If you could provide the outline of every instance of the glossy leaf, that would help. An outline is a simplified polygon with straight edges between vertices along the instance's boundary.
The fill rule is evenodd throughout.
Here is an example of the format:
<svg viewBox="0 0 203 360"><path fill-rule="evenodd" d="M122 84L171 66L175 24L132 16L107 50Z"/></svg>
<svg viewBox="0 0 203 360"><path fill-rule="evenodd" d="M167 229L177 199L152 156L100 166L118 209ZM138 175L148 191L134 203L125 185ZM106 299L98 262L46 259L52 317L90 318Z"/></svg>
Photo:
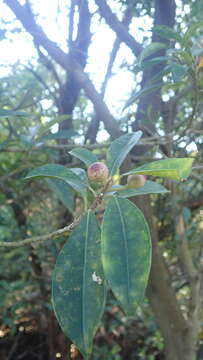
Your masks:
<svg viewBox="0 0 203 360"><path fill-rule="evenodd" d="M188 70L188 67L186 65L176 64L178 63L173 63L168 66L168 67L171 71L173 80L174 82L178 82L181 81L186 74Z"/></svg>
<svg viewBox="0 0 203 360"><path fill-rule="evenodd" d="M90 356L92 349L92 340L104 310L105 298L106 293L101 258L101 253L100 230L95 216L93 212L89 211L83 217L62 249L58 257L53 274L53 282L52 289L54 310L60 325L64 332L75 344L86 358Z"/></svg>
<svg viewBox="0 0 203 360"><path fill-rule="evenodd" d="M170 56L171 56L171 60L176 61L179 59L180 64L184 64L184 63L190 66L194 63L194 59L191 53L190 52L173 48L175 49L170 49L167 51L167 55ZM192 49L191 50L192 52Z"/></svg>
<svg viewBox="0 0 203 360"><path fill-rule="evenodd" d="M50 129L53 125L58 124L63 121L70 117L70 115L62 114L64 115L59 115L55 117L53 117L55 118L49 121L44 125L40 126L37 133L37 137L39 138Z"/></svg>
<svg viewBox="0 0 203 360"><path fill-rule="evenodd" d="M161 88L162 86L166 84L167 83L159 82L157 85L157 83L153 85L149 84L151 85L145 87L141 90L133 94L130 98L126 103L124 107L124 109L125 109L134 103L141 97L146 95L152 92L157 89Z"/></svg>
<svg viewBox="0 0 203 360"><path fill-rule="evenodd" d="M64 130L62 131L61 131L54 133L43 136L40 139L40 141L50 140L57 139L69 139L78 135L79 134L75 131L69 130Z"/></svg>
<svg viewBox="0 0 203 360"><path fill-rule="evenodd" d="M69 152L72 156L76 156L75 157L80 159L81 161L85 163L88 168L92 163L99 161L98 160L97 156L87 149L83 148L75 148Z"/></svg>
<svg viewBox="0 0 203 360"><path fill-rule="evenodd" d="M149 194L165 193L170 192L164 186L155 182L147 180L144 185L143 187L132 189L124 189L118 192L117 194L119 197L126 198L133 197L133 196Z"/></svg>
<svg viewBox="0 0 203 360"><path fill-rule="evenodd" d="M71 171L79 177L81 181L87 185L88 188L89 184L86 172L84 169L80 168L70 168Z"/></svg>
<svg viewBox="0 0 203 360"><path fill-rule="evenodd" d="M56 164L47 164L45 165L37 168L29 172L25 179L28 179L40 177L48 177L53 178L60 179L64 181L68 184L76 191L80 193L84 196L86 191L87 185L81 180L79 176L76 175L73 171L69 169L64 166Z"/></svg>
<svg viewBox="0 0 203 360"><path fill-rule="evenodd" d="M109 175L111 176L115 175L120 166L130 151L139 140L142 135L142 131L138 131L133 133L132 133L121 136L114 141L112 143L108 152L107 153L107 164L109 171Z"/></svg>
<svg viewBox="0 0 203 360"><path fill-rule="evenodd" d="M152 32L154 32L159 35L159 36L169 40L175 40L181 43L183 40L181 36L175 31L171 28L167 26L163 25L157 25L153 27Z"/></svg>
<svg viewBox="0 0 203 360"><path fill-rule="evenodd" d="M70 186L62 180L54 178L47 178L49 179L45 179L49 187L57 196L64 205L72 214L74 211L74 207L75 203L74 198L74 192Z"/></svg>
<svg viewBox="0 0 203 360"><path fill-rule="evenodd" d="M134 315L138 305L142 301L147 283L150 269L151 259L151 246L149 228L142 213L130 200L113 197L109 202L106 209L102 226L102 260L104 269L105 277L108 281L111 288L126 314L129 315Z"/></svg>
<svg viewBox="0 0 203 360"><path fill-rule="evenodd" d="M143 61L142 64L141 69L145 69L161 63L161 62L165 62L170 60L172 59L168 56L158 56L160 57L155 57L149 60Z"/></svg>
<svg viewBox="0 0 203 360"><path fill-rule="evenodd" d="M197 30L197 29L202 28L203 30L203 21L198 21L196 22L190 26L186 32L185 32L184 36L183 40L184 38L184 43L187 44L191 37L194 36Z"/></svg>
<svg viewBox="0 0 203 360"><path fill-rule="evenodd" d="M140 174L151 175L161 177L168 178L176 180L186 179L189 175L190 174L193 161L193 159L189 158L167 158L169 159L160 160L141 166L130 171L122 175L136 174Z"/></svg>
<svg viewBox="0 0 203 360"><path fill-rule="evenodd" d="M175 91L178 90L183 86L185 86L185 82L184 81L180 82L168 83L165 85L165 83L162 89L167 92L167 91L172 89L173 90Z"/></svg>
<svg viewBox="0 0 203 360"><path fill-rule="evenodd" d="M142 51L139 57L139 61L140 65L144 59L157 52L163 49L165 49L169 47L165 44L160 42L152 42L152 43L145 47Z"/></svg>

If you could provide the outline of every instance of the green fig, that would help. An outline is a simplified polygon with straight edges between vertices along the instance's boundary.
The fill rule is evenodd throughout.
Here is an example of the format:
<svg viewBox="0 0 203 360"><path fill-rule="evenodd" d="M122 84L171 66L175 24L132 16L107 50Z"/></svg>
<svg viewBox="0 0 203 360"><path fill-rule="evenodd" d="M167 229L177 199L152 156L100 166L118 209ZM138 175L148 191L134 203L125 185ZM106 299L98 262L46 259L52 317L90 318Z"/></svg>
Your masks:
<svg viewBox="0 0 203 360"><path fill-rule="evenodd" d="M132 174L134 175L129 175L127 179L127 184L128 188L138 188L143 187L146 181L146 179L145 175Z"/></svg>

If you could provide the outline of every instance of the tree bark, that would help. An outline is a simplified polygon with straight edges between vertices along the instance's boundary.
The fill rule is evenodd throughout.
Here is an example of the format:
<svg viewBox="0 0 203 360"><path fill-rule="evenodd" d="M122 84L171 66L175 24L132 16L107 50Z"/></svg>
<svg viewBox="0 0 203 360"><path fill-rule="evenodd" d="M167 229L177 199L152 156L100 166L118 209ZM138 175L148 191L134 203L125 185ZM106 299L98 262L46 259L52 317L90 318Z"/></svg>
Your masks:
<svg viewBox="0 0 203 360"><path fill-rule="evenodd" d="M154 218L149 196L145 196L143 197L136 197L135 201L144 214L149 226L152 240L152 263L149 281L146 293L157 322L159 326L164 339L166 360L195 360L196 356L196 344L197 334L194 334L192 325L184 318L172 286L169 272L163 258L158 245L158 237L157 226L154 221Z"/></svg>

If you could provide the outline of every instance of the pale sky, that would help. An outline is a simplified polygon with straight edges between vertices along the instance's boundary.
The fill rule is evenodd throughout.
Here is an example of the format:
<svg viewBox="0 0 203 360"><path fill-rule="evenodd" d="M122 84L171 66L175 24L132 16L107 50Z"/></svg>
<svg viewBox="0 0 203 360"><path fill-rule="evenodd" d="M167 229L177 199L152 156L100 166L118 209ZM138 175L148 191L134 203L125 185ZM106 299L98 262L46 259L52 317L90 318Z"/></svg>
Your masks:
<svg viewBox="0 0 203 360"><path fill-rule="evenodd" d="M116 74L109 80L105 96L105 100L112 114L117 117L123 116L122 110L125 103L129 98L131 92L135 87L135 80L133 74L124 68L120 67L122 63L133 64L135 59L129 48L122 44L112 71ZM95 16L95 20L92 24L91 32L94 34L89 49L89 57L85 70L89 75L97 89L99 90L104 77L112 47L115 38L115 34L109 27L103 19L101 23L98 22L98 16ZM34 13L39 14L38 22L51 40L57 42L64 51L67 51L66 39L66 35L68 27L67 18L67 11L64 0L32 0ZM31 60L36 63L37 54L32 42L32 37L25 32L16 32L14 33L7 31L7 39L0 41L0 51L1 55L0 72L0 78L12 71L11 66L17 61L21 64L26 64ZM131 34L142 44L143 39L149 37L152 24L150 17L146 15L139 18L134 18L130 27ZM10 9L0 0L0 12L2 15L0 22L1 27L4 28L4 24L2 24L2 19L7 22L9 21L12 23L6 27L10 29L21 27L20 22L16 20ZM182 5L181 0L176 0L177 8L177 17L184 13L188 14L190 10L188 5ZM114 6L112 9L121 20L120 5L113 2ZM103 140L109 137L108 133L104 130L100 130L98 141ZM90 11L94 13L97 8L94 3L94 0L90 0ZM61 11L60 15L56 17L58 3ZM90 103L87 110L91 110L92 106ZM20 4L24 4L24 0L20 0ZM48 12L47 9L47 2L48 4ZM43 105L46 105L46 100ZM184 30L184 23L182 27Z"/></svg>
<svg viewBox="0 0 203 360"><path fill-rule="evenodd" d="M94 34L91 44L89 48L89 56L87 65L85 71L89 73L91 79L92 79L98 90L104 77L105 72L115 35L104 21L99 25L96 17L91 30ZM113 114L118 116L126 101L129 97L131 91L135 85L132 73L123 68L119 68L123 62L130 64L134 62L134 57L131 52L126 46L122 44L121 49L116 60L114 68L115 75L109 81L106 93L105 99ZM64 0L59 1L60 7L63 11L57 19L56 17L58 0L49 0L49 10L47 13L47 1L32 0L33 8L36 13L40 14L38 21L43 28L50 39L56 42L66 51L67 49L66 45L67 19L67 10L64 6ZM0 41L1 64L5 67L0 66L0 76L5 75L9 70L10 65L14 64L17 60L22 64L26 64L31 58L35 59L37 55L32 43L31 36L25 33L8 33L8 39ZM131 28L133 28L137 41L142 41L143 36L149 36L149 30L152 25L151 20L147 15L145 17L134 19ZM15 19L14 15L2 1L0 1L0 11L5 21L10 21ZM90 4L90 9L92 12L97 10L93 0ZM119 4L117 8L113 8L119 18ZM16 27L19 27L19 22L15 21ZM9 27L13 28L13 22ZM22 5L25 2L21 1ZM144 29L141 31L137 29Z"/></svg>

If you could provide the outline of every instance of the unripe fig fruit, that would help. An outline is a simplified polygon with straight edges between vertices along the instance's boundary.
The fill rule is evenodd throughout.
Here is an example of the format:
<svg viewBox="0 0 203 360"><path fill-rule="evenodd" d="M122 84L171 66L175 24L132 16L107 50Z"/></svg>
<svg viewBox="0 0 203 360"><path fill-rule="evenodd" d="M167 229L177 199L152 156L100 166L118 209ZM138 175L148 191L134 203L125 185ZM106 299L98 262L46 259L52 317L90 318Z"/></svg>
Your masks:
<svg viewBox="0 0 203 360"><path fill-rule="evenodd" d="M96 162L92 164L91 164L88 169L87 172L89 180L95 182L102 182L108 179L109 171L107 167L104 163L100 162Z"/></svg>
<svg viewBox="0 0 203 360"><path fill-rule="evenodd" d="M129 175L127 179L127 183L129 188L138 188L143 187L146 181L146 179L145 175L141 175L135 174L133 175Z"/></svg>

